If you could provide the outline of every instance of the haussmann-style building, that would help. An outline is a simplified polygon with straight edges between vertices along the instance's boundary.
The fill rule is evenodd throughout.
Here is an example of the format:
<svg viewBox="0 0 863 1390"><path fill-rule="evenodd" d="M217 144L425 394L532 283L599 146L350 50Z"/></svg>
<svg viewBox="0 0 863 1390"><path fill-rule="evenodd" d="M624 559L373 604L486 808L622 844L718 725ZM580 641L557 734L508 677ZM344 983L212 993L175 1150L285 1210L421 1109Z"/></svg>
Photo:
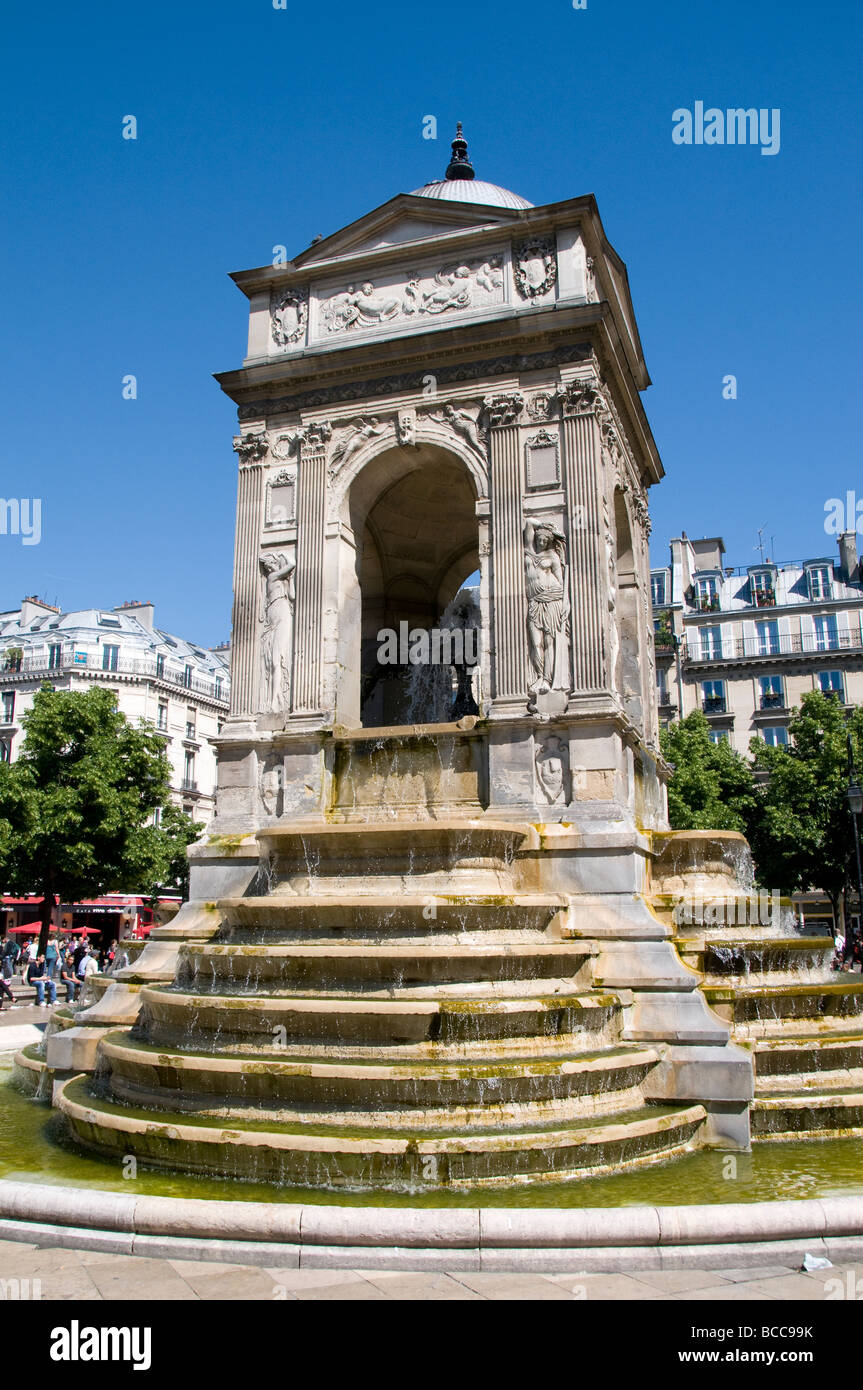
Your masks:
<svg viewBox="0 0 863 1390"><path fill-rule="evenodd" d="M113 690L119 708L133 724L145 718L164 739L172 768L171 799L195 819L207 824L213 815L216 780L215 739L229 708L230 684L227 649L207 649L156 628L152 603L129 602L109 610L91 609L65 613L33 596L24 599L19 610L0 613L0 761L15 760L24 737L22 717L45 682L60 690L83 691L97 684Z"/></svg>

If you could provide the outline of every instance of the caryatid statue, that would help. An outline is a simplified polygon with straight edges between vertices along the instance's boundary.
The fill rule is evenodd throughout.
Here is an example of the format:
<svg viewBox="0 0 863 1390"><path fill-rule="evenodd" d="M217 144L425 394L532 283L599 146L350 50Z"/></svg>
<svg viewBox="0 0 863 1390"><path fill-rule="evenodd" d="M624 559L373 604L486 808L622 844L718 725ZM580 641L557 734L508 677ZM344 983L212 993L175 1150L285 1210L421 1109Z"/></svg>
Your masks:
<svg viewBox="0 0 863 1390"><path fill-rule="evenodd" d="M260 564L265 580L261 617L263 628L261 646L263 677L263 710L270 713L283 713L290 705L290 681L293 656L293 617L295 597L295 562L281 555L269 553L261 557Z"/></svg>
<svg viewBox="0 0 863 1390"><path fill-rule="evenodd" d="M553 689L569 690L569 666L567 644L569 629L569 599L566 582L565 538L549 524L528 522L524 526L526 591L528 603L527 623L530 659L535 678L529 686L531 696L547 693Z"/></svg>

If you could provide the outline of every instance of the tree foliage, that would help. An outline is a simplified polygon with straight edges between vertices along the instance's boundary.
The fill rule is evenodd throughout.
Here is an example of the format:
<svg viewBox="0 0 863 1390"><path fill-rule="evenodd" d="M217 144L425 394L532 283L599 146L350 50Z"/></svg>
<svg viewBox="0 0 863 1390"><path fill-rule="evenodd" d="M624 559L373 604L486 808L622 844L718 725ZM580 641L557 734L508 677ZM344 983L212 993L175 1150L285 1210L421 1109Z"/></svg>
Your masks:
<svg viewBox="0 0 863 1390"><path fill-rule="evenodd" d="M696 710L681 721L661 731L661 746L664 757L674 766L674 773L668 785L668 801L669 819L672 829L719 829L745 831L754 808L754 789L752 771L747 761L733 750L727 741L712 742L709 736L710 726L702 711Z"/></svg>
<svg viewBox="0 0 863 1390"><path fill-rule="evenodd" d="M46 936L55 895L67 903L106 892L131 892L179 880L177 858L194 835L190 819L168 804L170 768L163 741L147 724L135 729L119 710L112 692L96 686L85 693L53 690L47 685L35 696L32 708L23 718L25 737L18 761L0 766L0 870L5 886L13 892L43 894L42 935ZM167 823L159 828L152 824L153 812L161 806Z"/></svg>
<svg viewBox="0 0 863 1390"><path fill-rule="evenodd" d="M848 760L847 739L850 734L854 763L863 773L863 709L857 708L848 716L836 697L813 691L805 694L789 720L789 747L769 747L756 738L750 744L755 772L765 774L758 787L755 808L747 827L761 882L787 893L816 886L827 894L836 907L849 882L856 884L856 861L852 820L848 804Z"/></svg>

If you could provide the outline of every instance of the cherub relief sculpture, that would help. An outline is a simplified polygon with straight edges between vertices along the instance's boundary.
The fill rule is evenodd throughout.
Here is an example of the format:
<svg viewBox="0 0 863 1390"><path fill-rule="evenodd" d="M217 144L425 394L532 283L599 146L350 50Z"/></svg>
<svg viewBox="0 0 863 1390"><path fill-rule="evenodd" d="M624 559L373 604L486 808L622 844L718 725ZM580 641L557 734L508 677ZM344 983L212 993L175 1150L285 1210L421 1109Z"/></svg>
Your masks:
<svg viewBox="0 0 863 1390"><path fill-rule="evenodd" d="M359 417L334 448L332 456L332 468L334 473L342 469L349 459L368 441L385 433L388 425L384 422L379 422L378 417L374 416L367 419Z"/></svg>
<svg viewBox="0 0 863 1390"><path fill-rule="evenodd" d="M565 744L559 737L552 735L546 739L537 747L535 755L535 765L539 790L549 805L566 803L568 799L567 790L568 750Z"/></svg>

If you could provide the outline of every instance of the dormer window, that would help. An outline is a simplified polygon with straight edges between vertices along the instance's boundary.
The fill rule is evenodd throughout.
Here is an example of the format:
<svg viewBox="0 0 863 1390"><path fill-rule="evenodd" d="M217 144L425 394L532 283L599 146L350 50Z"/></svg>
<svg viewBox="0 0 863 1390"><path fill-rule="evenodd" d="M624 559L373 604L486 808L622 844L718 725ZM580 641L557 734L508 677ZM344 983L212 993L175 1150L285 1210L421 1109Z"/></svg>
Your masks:
<svg viewBox="0 0 863 1390"><path fill-rule="evenodd" d="M717 578L713 576L702 576L697 578L695 586L695 605L698 610L710 612L719 610L719 595Z"/></svg>
<svg viewBox="0 0 863 1390"><path fill-rule="evenodd" d="M652 602L654 607L661 607L665 605L667 601L666 596L666 576L663 572L651 575L651 582Z"/></svg>
<svg viewBox="0 0 863 1390"><path fill-rule="evenodd" d="M812 601L827 600L832 599L832 578L831 567L827 565L815 565L807 567L807 574L809 590L809 596Z"/></svg>
<svg viewBox="0 0 863 1390"><path fill-rule="evenodd" d="M776 597L773 569L755 570L750 573L750 585L753 604L758 607L773 607L776 603Z"/></svg>

